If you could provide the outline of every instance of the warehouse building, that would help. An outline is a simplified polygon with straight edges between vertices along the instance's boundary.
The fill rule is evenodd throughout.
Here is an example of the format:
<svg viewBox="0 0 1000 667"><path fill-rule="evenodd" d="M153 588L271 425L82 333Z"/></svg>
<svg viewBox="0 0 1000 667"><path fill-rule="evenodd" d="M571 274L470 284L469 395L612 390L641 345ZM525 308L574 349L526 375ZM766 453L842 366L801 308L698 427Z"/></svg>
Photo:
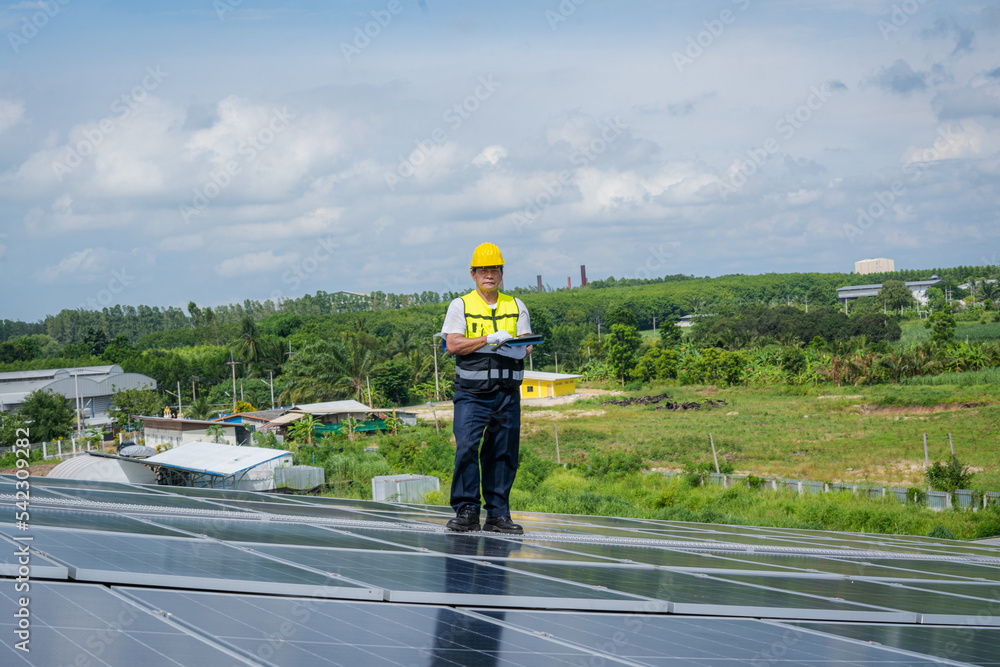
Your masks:
<svg viewBox="0 0 1000 667"><path fill-rule="evenodd" d="M137 373L127 373L118 365L23 371L0 373L0 411L11 411L18 408L30 393L40 390L62 394L66 397L71 407L75 407L78 400L84 418L88 424L103 424L109 421L107 411L111 404L111 398L117 391L133 389L156 389L157 383L153 378Z"/></svg>

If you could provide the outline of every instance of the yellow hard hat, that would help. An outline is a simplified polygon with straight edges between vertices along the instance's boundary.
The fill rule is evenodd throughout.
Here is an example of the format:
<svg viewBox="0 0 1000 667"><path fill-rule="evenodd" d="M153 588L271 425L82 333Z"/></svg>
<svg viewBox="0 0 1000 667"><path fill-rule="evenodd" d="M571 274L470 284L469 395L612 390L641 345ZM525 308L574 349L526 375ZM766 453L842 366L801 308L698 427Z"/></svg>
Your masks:
<svg viewBox="0 0 1000 667"><path fill-rule="evenodd" d="M471 268L495 266L503 266L505 262L499 248L495 244L489 243L483 243L477 247L474 251L471 264Z"/></svg>

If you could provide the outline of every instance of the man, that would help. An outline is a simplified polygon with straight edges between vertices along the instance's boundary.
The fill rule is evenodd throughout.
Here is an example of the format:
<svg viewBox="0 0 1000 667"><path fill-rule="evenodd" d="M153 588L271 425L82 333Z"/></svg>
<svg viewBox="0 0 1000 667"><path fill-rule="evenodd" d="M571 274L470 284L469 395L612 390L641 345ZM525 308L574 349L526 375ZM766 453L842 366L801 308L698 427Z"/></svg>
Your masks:
<svg viewBox="0 0 1000 667"><path fill-rule="evenodd" d="M499 292L503 274L504 261L498 246L485 242L474 250L470 274L476 285L476 289L450 303L442 331L448 352L456 356L456 390L454 400L454 433L457 447L451 498L457 516L448 522L447 529L463 532L480 530L480 484L487 515L483 530L522 535L522 527L512 522L508 502L518 463L520 419L520 385L523 378L523 358L532 351L530 347L513 347L503 344L517 337L531 334L529 313L521 301Z"/></svg>

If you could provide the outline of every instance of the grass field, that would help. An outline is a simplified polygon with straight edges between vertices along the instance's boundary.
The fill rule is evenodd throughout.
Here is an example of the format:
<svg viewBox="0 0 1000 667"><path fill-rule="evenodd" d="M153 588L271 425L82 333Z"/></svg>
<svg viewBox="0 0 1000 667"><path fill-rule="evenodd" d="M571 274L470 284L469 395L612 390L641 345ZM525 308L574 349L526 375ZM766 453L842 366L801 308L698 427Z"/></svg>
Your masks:
<svg viewBox="0 0 1000 667"><path fill-rule="evenodd" d="M970 342L993 341L1000 339L1000 323L989 321L993 314L990 314L985 325L978 322L959 322L956 327L955 334L955 340L961 342ZM925 320L909 320L900 323L902 334L899 344L904 345L914 342L920 342L931 339L931 330L924 327Z"/></svg>
<svg viewBox="0 0 1000 667"><path fill-rule="evenodd" d="M646 407L601 406L601 399L589 399L567 405L535 409L524 403L522 446L531 447L545 459L556 460L554 428L558 428L561 462L584 464L597 452L617 450L637 452L651 468L674 470L711 460L709 433L713 436L720 458L732 463L738 473L833 482L866 482L906 487L923 485L923 433L927 432L931 462L950 456L949 432L960 459L978 471L972 486L978 490L1000 491L1000 473L997 469L998 431L1000 424L1000 385L981 385L959 388L951 385L901 387L892 385L873 387L790 387L717 390L713 388L658 386L640 394L668 393L678 401L712 399L726 401L726 407L700 411L672 412Z"/></svg>

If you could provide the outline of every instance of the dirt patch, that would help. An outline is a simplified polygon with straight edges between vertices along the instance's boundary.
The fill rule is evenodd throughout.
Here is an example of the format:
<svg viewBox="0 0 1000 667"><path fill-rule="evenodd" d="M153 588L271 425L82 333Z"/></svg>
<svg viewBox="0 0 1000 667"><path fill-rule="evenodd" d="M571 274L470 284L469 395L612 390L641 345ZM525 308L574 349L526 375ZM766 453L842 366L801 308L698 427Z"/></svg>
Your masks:
<svg viewBox="0 0 1000 667"><path fill-rule="evenodd" d="M42 477L46 476L57 464L35 464L28 466L30 476ZM7 474L12 475L16 474L18 468L4 468L0 470L0 474Z"/></svg>
<svg viewBox="0 0 1000 667"><path fill-rule="evenodd" d="M551 421L571 419L583 417L600 416L606 414L606 410L569 410L563 411L545 410L540 411L522 412L522 421L529 421L544 420Z"/></svg>
<svg viewBox="0 0 1000 667"><path fill-rule="evenodd" d="M980 402L973 403L945 404L939 404L932 406L911 406L907 407L897 406L880 406L864 404L852 406L861 413L866 415L873 414L896 415L912 415L931 414L943 412L949 412L972 409L990 405L990 403Z"/></svg>

